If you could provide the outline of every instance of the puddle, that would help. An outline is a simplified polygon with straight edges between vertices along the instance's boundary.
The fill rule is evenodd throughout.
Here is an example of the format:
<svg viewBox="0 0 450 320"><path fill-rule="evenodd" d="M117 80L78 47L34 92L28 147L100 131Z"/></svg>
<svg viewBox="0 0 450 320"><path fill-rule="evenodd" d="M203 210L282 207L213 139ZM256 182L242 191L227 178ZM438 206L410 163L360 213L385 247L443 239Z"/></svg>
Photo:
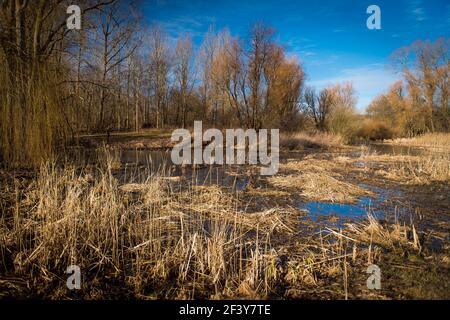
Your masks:
<svg viewBox="0 0 450 320"><path fill-rule="evenodd" d="M331 217L342 218L346 219L349 218L353 220L356 219L362 219L366 218L368 213L370 213L378 218L383 218L384 214L381 210L375 210L373 207L373 199L368 197L360 198L357 203L353 204L332 203L316 202L308 202L301 206L302 208L307 210L310 217L314 220L324 217L330 218Z"/></svg>
<svg viewBox="0 0 450 320"><path fill-rule="evenodd" d="M388 190L364 184L360 184L358 185L375 193L374 197L363 197L359 199L357 203L350 204L336 203L330 203L314 201L310 202L303 202L298 205L299 208L308 211L307 218L316 221L323 221L327 224L340 226L343 222L350 221L356 221L365 219L369 213L379 220L384 220L393 222L400 221L411 221L412 213L410 209L398 204L396 201L402 197L401 191L395 190Z"/></svg>
<svg viewBox="0 0 450 320"><path fill-rule="evenodd" d="M197 167L176 165L171 161L171 155L170 151L141 150L122 150L121 155L122 171L119 178L124 181L137 183L145 181L149 176L160 173L174 177L179 177L182 181L187 182L192 185L218 185L223 187L227 187L235 191L240 191L245 190L249 182L249 178L244 175L240 175L231 168L233 167L227 165L217 166L202 165Z"/></svg>

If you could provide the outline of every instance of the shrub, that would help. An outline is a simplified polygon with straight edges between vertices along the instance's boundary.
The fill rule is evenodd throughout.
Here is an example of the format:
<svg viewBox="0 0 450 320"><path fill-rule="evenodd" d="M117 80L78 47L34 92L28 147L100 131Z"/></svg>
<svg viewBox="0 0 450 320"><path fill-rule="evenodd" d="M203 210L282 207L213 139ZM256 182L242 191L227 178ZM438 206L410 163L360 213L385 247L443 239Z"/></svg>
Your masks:
<svg viewBox="0 0 450 320"><path fill-rule="evenodd" d="M380 121L370 119L363 122L361 126L357 132L357 138L361 138L365 140L375 141L378 140L392 139L394 134L392 129L385 123Z"/></svg>

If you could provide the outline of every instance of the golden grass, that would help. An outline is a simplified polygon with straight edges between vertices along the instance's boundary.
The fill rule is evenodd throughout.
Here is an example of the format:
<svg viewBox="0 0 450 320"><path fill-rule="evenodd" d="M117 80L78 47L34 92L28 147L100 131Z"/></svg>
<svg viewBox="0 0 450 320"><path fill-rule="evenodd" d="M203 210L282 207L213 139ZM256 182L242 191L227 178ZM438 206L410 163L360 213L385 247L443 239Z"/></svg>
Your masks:
<svg viewBox="0 0 450 320"><path fill-rule="evenodd" d="M43 164L36 180L24 190L16 189L11 191L18 194L8 206L2 202L9 214L1 219L2 256L3 260L13 259L15 274L25 276L32 273L36 288L50 288L69 264L77 264L84 270L89 289L95 290L95 283L108 277L125 279L126 289L144 297L149 287L158 288L157 297L190 298L195 296L218 297L247 291L262 297L269 291L271 280L270 269L276 252L270 245L272 235L277 232L288 234L295 231L297 211L293 209L274 208L251 213L239 212L234 195L222 191L218 186L196 187L181 191L172 191L166 180L156 176L141 184L132 183L120 184L112 175L110 171L95 173ZM64 292L65 282L60 282L55 294ZM93 293L88 291L87 296L91 298Z"/></svg>
<svg viewBox="0 0 450 320"><path fill-rule="evenodd" d="M347 182L341 181L327 174L321 173L313 173L307 172L302 174L283 176L273 176L268 179L273 186L283 188L294 188L299 190L301 195L310 201L338 202L341 203L352 203L356 201L358 197L371 194L371 192L365 189Z"/></svg>
<svg viewBox="0 0 450 320"><path fill-rule="evenodd" d="M377 244L385 247L408 246L415 249L420 250L420 244L418 235L414 225L408 225L397 223L384 226L380 224L378 220L373 215L369 214L367 221L349 224L346 231L349 236L366 243L373 244Z"/></svg>
<svg viewBox="0 0 450 320"><path fill-rule="evenodd" d="M350 290L348 281L350 272L354 275L355 269L365 273L368 266L374 263L380 263L384 258L382 252L386 253L386 249L398 254L413 253L420 253L421 247L414 225L389 224L384 226L375 218L368 213L368 219L357 223L348 224L346 228L337 230L328 228L320 232L317 236L306 239L293 245L285 254L289 256L285 272L285 280L289 285L285 295L291 298L306 298L311 296L310 288L317 288L312 292L322 296L336 297L336 295L342 299L353 298L385 298L381 292L375 293L364 289L355 296L355 290Z"/></svg>
<svg viewBox="0 0 450 320"><path fill-rule="evenodd" d="M291 150L302 150L306 148L320 148L335 147L339 147L343 146L343 140L340 136L328 133L313 133L299 132L297 133L282 133L280 137L280 147Z"/></svg>
<svg viewBox="0 0 450 320"><path fill-rule="evenodd" d="M392 180L397 181L403 184L418 184L420 185L429 184L437 181L442 182L450 182L450 152L445 152L428 150L417 156L405 155L388 155L366 154L358 159L362 161L376 163L384 164L382 168L376 170L377 174L381 175L386 178Z"/></svg>
<svg viewBox="0 0 450 320"><path fill-rule="evenodd" d="M392 144L403 145L421 147L426 147L439 148L449 150L450 148L450 133L428 133L423 135L411 138L398 138L388 142Z"/></svg>
<svg viewBox="0 0 450 320"><path fill-rule="evenodd" d="M333 161L327 160L317 159L311 156L307 156L301 160L291 160L286 163L280 164L280 170L289 170L299 172L312 172L317 173L326 172L332 175L333 169L337 168L337 164Z"/></svg>
<svg viewBox="0 0 450 320"><path fill-rule="evenodd" d="M371 192L361 187L344 181L343 177L338 173L333 171L338 164L336 162L327 160L308 159L300 161L291 161L281 165L282 170L296 171L294 174L283 175L279 174L268 178L269 183L276 187L284 189L292 188L298 191L304 197L308 200L315 201L320 201L346 203L351 203L356 201L358 197L366 195L371 195Z"/></svg>
<svg viewBox="0 0 450 320"><path fill-rule="evenodd" d="M70 297L73 293L65 288L65 270L68 265L77 264L83 271L83 288L78 297L93 299L113 297L118 286L120 294L137 298L266 298L274 294L287 298L324 297L355 298L362 292L348 285L349 272L365 272L366 265L380 261L384 250L421 251L421 245L414 226L381 224L369 214L367 221L353 223L340 230L326 229L318 234L299 235L299 210L287 207L262 208L256 212L246 212L238 196L217 186L189 186L178 189L177 184L186 181L172 181L161 175L153 175L140 184L130 180L121 184L111 173L114 156L108 155L101 170L48 164L42 166L35 179L29 185L18 179L1 186L0 252L2 263L15 278L10 280L0 279L0 287L17 292L27 283L33 293L52 298ZM308 158L301 161L290 161L280 168L289 175L269 178L270 183L279 183L283 197L294 187L308 199L347 202L369 192L344 180L336 170L339 163L335 161ZM339 162L347 163L349 159L343 156Z"/></svg>
<svg viewBox="0 0 450 320"><path fill-rule="evenodd" d="M387 170L378 172L385 177L394 180L400 181L405 184L429 184L437 181L444 182L450 182L450 157L444 155L440 156L433 155L420 157L418 159L400 163L395 163Z"/></svg>

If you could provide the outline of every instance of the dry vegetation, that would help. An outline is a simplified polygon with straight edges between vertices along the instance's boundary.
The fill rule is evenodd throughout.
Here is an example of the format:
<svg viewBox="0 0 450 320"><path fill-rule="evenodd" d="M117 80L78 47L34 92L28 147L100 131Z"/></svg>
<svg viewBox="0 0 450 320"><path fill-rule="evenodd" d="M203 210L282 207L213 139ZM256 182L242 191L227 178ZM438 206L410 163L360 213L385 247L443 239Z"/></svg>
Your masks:
<svg viewBox="0 0 450 320"><path fill-rule="evenodd" d="M376 172L389 179L395 180L405 184L430 184L434 182L450 183L450 151L448 147L450 144L450 134L440 134L428 134L414 138L404 139L395 139L390 143L395 145L417 147L422 147L415 155L411 154L385 155L374 153L363 153L358 161L373 163L380 163L384 165Z"/></svg>
<svg viewBox="0 0 450 320"><path fill-rule="evenodd" d="M270 283L274 275L270 274L276 253L271 246L271 238L276 231L287 235L294 232L296 211L274 208L266 211L247 214L236 209L236 200L218 187L197 187L184 191L172 191L166 181L157 176L150 178L145 184L119 184L111 174L110 168L103 172L78 171L73 168L59 168L53 165L43 165L40 170L37 179L24 189L19 188L19 182L15 180L12 189L2 189L2 208L5 214L1 220L2 254L3 265L16 276L21 276L30 281L35 295L66 296L65 283L60 281L67 266L73 264L80 265L86 273L85 282L89 288L83 293L90 298L109 296L114 288L113 282L120 281L128 288L120 294L141 297L172 297L183 298L221 296L234 296L239 292L265 294L270 290Z"/></svg>
<svg viewBox="0 0 450 320"><path fill-rule="evenodd" d="M355 202L358 197L372 194L371 192L351 183L346 182L343 176L333 170L337 167L336 162L325 160L319 160L312 158L307 159L300 161L291 161L281 166L281 171L293 171L296 173L284 175L280 174L268 178L268 180L273 186L281 188L293 189L298 192L309 201L322 201L329 202L350 203Z"/></svg>
<svg viewBox="0 0 450 320"><path fill-rule="evenodd" d="M145 182L120 179L115 174L123 168L119 151L105 147L92 162L84 158L91 148L106 144L135 149L171 148L167 128L189 128L195 120L202 120L208 128L282 128L281 147L299 157L309 152L355 151L345 143L363 140L377 140L450 130L448 102L448 39L416 43L396 53L405 81L394 84L387 93L376 98L363 116L356 113L357 95L351 83L338 83L318 91L305 87L306 74L300 61L288 55L271 27L256 23L245 41L225 30L207 32L197 52L188 36L180 34L175 47L161 25L153 25L144 33L133 2L114 0L85 0L83 8L83 29L76 33L65 29L69 0L8 0L0 6L0 297L79 298L93 299L123 297L146 298L280 298L299 297L316 298L397 297L386 293L369 294L364 285L350 286L350 273L365 275L366 265L394 256L399 260L422 252L420 236L414 225L382 223L369 215L367 221L349 224L342 230L327 230L311 235L302 234L299 227L304 212L288 205L275 205L274 198L345 203L356 203L359 197L375 195L347 176L356 162L373 163L375 168L362 168L400 185L448 186L450 179L449 134L429 133L415 138L394 140L390 143L431 149L419 155L397 156L364 153L359 157L328 154L328 158L308 156L281 164L280 174L265 179L268 188L249 187L242 196L218 186L193 186L182 178L149 171L139 175L148 177ZM66 267L73 264L82 266L84 288L72 293L66 287ZM264 197L270 205L255 209L244 201L253 196ZM69 161L72 148L86 152ZM450 260L444 251L442 260L446 269ZM439 259L430 255L427 267ZM407 297L423 297L422 292Z"/></svg>
<svg viewBox="0 0 450 320"><path fill-rule="evenodd" d="M300 132L295 133L285 133L280 136L280 147L289 150L301 150L311 148L321 148L340 147L344 147L343 139L339 135L327 133L320 132L314 133Z"/></svg>
<svg viewBox="0 0 450 320"><path fill-rule="evenodd" d="M398 282L399 272L385 262L394 259L397 266L405 262L406 268L417 268L408 257L419 257L420 268L430 268L422 258L423 237L413 224L380 222L368 212L367 220L349 223L342 229L327 228L316 233L304 233L302 229L304 212L287 205L268 208L248 208L246 196L289 197L295 194L308 201L355 202L360 196L374 196L369 190L347 181L341 170L361 161L387 164L391 176L409 164L418 170L413 156L386 156L367 154L354 158L340 155L321 160L314 153L299 160L289 160L281 165L279 175L267 178L269 187L260 189L249 188L243 196L216 185L195 186L177 178L149 172L147 181L142 182L118 180L113 172L120 166L118 150L104 148L99 150L96 165L78 165L49 163L42 165L36 175L31 177L2 173L0 236L1 269L0 286L3 296L31 296L53 298L81 298L94 299L120 297L132 297L142 299L167 298L340 298L374 298L417 297L429 297L425 291L409 292L403 286L375 293L365 287L367 265L378 263ZM73 264L81 266L83 274L83 289L74 293L66 288L66 267ZM429 164L420 170L430 170L419 177L428 177L427 183L434 177L448 181L448 170L446 178ZM442 254L429 256L436 265L445 267L450 260L445 250ZM441 276L428 273L411 280L419 286L432 275L434 283L442 281ZM412 180L406 171L396 178L404 184ZM442 297L444 292L436 291L437 297Z"/></svg>
<svg viewBox="0 0 450 320"><path fill-rule="evenodd" d="M412 157L401 156L399 160L395 161L385 156L366 156L365 159L371 161L377 159L382 162L387 162L388 164L385 168L378 170L378 173L387 178L398 181L405 184L430 184L434 182L441 182L450 183L450 158L449 154L439 153L431 153L427 155Z"/></svg>
<svg viewBox="0 0 450 320"><path fill-rule="evenodd" d="M416 236L410 240L405 232L411 228L404 226L383 227L372 217L368 222L351 226L347 234L331 230L317 237L298 238L298 210L277 208L255 212L242 212L236 197L216 186L190 188L177 191L163 178L155 175L142 184L119 184L111 173L111 167L99 172L88 169L62 168L48 164L42 166L35 181L24 186L19 178L3 185L1 204L3 212L0 229L2 267L8 270L0 283L4 294L44 296L54 298L69 297L74 295L65 288L65 268L72 264L80 265L84 271L84 287L79 296L92 299L110 297L117 293L122 296L145 298L191 298L195 297L218 298L229 297L262 298L277 294L286 297L301 297L307 293L320 296L333 278L338 285L332 296L341 298L348 297L349 293L345 278L351 268L364 269L365 264L378 260L380 253L377 244L388 247L399 246L417 250Z"/></svg>
<svg viewBox="0 0 450 320"><path fill-rule="evenodd" d="M441 150L445 151L449 151L450 147L450 134L446 133L430 133L422 135L412 138L398 138L391 141L386 141L389 143L400 145L412 146L415 147L436 148L435 152Z"/></svg>

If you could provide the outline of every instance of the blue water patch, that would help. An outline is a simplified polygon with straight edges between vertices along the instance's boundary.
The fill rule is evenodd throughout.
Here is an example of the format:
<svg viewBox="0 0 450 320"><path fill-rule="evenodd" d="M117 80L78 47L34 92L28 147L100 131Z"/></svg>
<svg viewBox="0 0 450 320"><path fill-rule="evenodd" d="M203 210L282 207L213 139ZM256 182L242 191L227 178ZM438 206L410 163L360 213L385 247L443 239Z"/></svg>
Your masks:
<svg viewBox="0 0 450 320"><path fill-rule="evenodd" d="M362 197L357 203L353 204L332 203L320 202L308 202L300 206L309 212L309 217L316 220L320 217L328 216L341 218L360 219L366 218L368 213L369 213L379 218L383 215L383 212L379 210L375 210L373 207L373 199L369 197Z"/></svg>

